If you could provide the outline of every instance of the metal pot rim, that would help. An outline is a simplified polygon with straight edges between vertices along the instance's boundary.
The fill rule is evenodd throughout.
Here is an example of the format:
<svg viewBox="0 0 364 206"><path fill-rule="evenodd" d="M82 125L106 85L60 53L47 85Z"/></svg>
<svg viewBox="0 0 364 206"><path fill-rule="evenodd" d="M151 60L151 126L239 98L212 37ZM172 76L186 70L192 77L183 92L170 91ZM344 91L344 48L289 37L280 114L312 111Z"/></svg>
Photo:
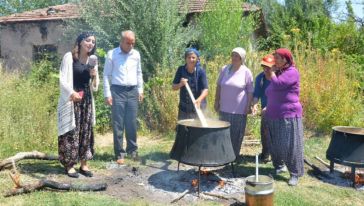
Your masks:
<svg viewBox="0 0 364 206"><path fill-rule="evenodd" d="M225 121L218 120L212 119L207 119L208 126L207 127L203 127L200 123L200 121L196 119L184 119L177 121L178 126L179 125L181 125L189 127L202 128L225 128L230 127L230 123Z"/></svg>
<svg viewBox="0 0 364 206"><path fill-rule="evenodd" d="M331 128L334 130L334 131L346 133L351 134L360 135L364 135L364 128L355 127L347 126L335 126Z"/></svg>

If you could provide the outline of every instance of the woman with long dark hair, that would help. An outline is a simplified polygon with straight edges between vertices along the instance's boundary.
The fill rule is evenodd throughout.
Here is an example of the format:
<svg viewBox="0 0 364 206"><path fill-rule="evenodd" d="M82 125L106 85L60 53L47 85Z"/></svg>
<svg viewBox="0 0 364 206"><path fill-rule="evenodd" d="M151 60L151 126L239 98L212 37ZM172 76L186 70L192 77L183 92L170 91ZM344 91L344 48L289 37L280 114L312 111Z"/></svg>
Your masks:
<svg viewBox="0 0 364 206"><path fill-rule="evenodd" d="M92 159L94 152L94 138L93 127L95 124L95 104L92 92L97 91L99 82L97 67L94 62L90 65L90 55L94 54L96 49L96 40L95 35L89 32L85 32L80 34L77 38L72 52L67 52L64 56L60 68L60 96L58 104L58 150L60 163L63 165L68 176L75 178L80 176L74 167L80 160L81 164L78 172L88 177L94 176L87 165L88 160Z"/></svg>

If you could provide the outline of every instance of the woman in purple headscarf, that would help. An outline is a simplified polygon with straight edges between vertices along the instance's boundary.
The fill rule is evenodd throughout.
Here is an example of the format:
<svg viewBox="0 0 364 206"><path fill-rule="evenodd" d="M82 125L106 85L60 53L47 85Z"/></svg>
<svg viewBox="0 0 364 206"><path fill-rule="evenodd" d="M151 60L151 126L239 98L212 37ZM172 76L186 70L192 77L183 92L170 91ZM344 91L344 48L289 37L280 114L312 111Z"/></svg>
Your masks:
<svg viewBox="0 0 364 206"><path fill-rule="evenodd" d="M267 124L271 139L271 153L273 165L276 170L276 175L289 169L290 175L289 185L294 186L298 184L298 178L304 175L303 145L304 143L303 138L302 107L299 100L300 88L300 78L299 73L295 66L291 52L287 49L281 48L275 51L274 56L276 69L274 73L272 69L265 71L267 79L270 80L270 84L265 92L268 100L266 112Z"/></svg>
<svg viewBox="0 0 364 206"><path fill-rule="evenodd" d="M180 95L178 118L179 120L184 119L194 119L197 115L195 110L194 105L195 104L197 108L206 109L206 99L205 99L208 94L208 87L207 78L204 70L201 68L199 60L200 53L194 48L190 48L185 51L185 56L184 54L186 64L179 67L176 72L173 82L172 86L173 90L180 90ZM188 82L194 97L196 101L192 103L192 101L185 86Z"/></svg>

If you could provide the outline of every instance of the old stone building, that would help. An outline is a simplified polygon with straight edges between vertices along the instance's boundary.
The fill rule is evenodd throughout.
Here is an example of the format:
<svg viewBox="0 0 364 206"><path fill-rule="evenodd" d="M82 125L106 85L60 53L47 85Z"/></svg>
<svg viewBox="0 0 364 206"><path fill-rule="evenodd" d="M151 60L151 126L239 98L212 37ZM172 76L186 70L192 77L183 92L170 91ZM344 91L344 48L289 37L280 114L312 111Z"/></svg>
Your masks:
<svg viewBox="0 0 364 206"><path fill-rule="evenodd" d="M44 58L44 55L62 57L64 53L71 50L74 42L74 35L65 35L67 20L76 19L81 19L78 6L74 4L64 4L41 9L14 14L8 16L0 17L0 60L7 70L28 70L33 61ZM194 24L194 19L199 13L209 11L216 6L216 0L180 0L180 13L186 15L185 25L190 23ZM263 16L260 8L254 5L246 3L242 3L243 15L247 15L252 12L258 13L261 19L261 25L253 35L253 39L257 36L264 36L266 33Z"/></svg>
<svg viewBox="0 0 364 206"><path fill-rule="evenodd" d="M47 8L24 12L8 16L0 17L0 57L6 69L11 70L27 70L33 61L44 57L45 53L49 57L56 56L61 57L65 52L69 51L72 47L74 39L67 39L63 37L66 25L65 20L72 19L80 17L78 12L77 5L71 4L65 4Z"/></svg>

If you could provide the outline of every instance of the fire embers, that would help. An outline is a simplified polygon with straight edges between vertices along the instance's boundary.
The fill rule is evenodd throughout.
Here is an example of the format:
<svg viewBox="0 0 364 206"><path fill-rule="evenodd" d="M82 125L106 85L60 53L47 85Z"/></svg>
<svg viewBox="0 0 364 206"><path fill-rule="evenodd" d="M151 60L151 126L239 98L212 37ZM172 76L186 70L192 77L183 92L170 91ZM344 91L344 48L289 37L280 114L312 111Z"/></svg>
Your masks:
<svg viewBox="0 0 364 206"><path fill-rule="evenodd" d="M223 188L225 185L225 181L224 180L220 180L219 182L218 180L218 184L220 188Z"/></svg>
<svg viewBox="0 0 364 206"><path fill-rule="evenodd" d="M364 185L364 174L357 173L356 175L355 173L355 182L354 180L355 185ZM351 179L352 181L353 177L353 176L350 171L346 171L345 173L344 171L344 177L348 179Z"/></svg>
<svg viewBox="0 0 364 206"><path fill-rule="evenodd" d="M216 178L216 176L214 176L213 172L210 171L205 169L201 169L203 170L200 170L201 179L203 178L208 181L206 182L209 184L214 184L220 188L224 188L226 182L223 180L219 178ZM198 187L199 181L198 179L192 179L191 184L191 186L195 188L196 189ZM205 182L204 180L203 182Z"/></svg>
<svg viewBox="0 0 364 206"><path fill-rule="evenodd" d="M212 172L208 170L204 169L200 170L200 175L207 176L212 174Z"/></svg>
<svg viewBox="0 0 364 206"><path fill-rule="evenodd" d="M198 185L198 179L193 179L191 182L191 186L196 188Z"/></svg>

